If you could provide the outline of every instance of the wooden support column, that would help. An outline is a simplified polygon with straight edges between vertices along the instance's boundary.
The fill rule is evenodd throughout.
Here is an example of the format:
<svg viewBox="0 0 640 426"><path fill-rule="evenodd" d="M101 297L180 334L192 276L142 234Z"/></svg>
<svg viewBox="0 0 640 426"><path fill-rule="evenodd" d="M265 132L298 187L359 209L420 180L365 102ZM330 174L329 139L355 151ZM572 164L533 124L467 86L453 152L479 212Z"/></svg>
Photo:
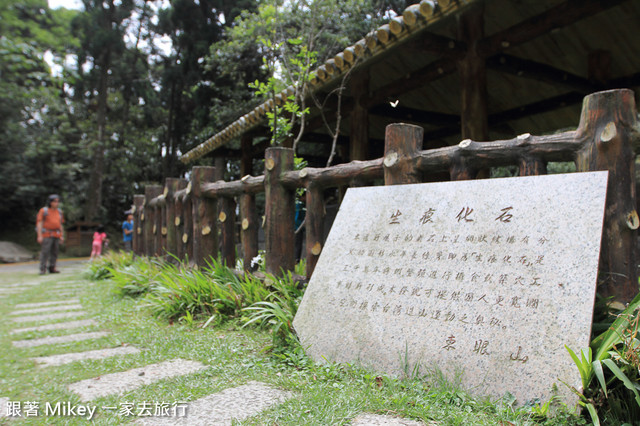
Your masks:
<svg viewBox="0 0 640 426"><path fill-rule="evenodd" d="M198 166L193 168L191 176L192 189L193 239L193 260L198 267L206 266L208 259L212 256L217 259L218 244L217 239L216 221L217 211L217 199L205 198L202 196L201 185L208 182L213 182L215 174L215 168Z"/></svg>
<svg viewBox="0 0 640 426"><path fill-rule="evenodd" d="M310 279L323 248L324 239L324 225L325 213L323 187L309 183L306 193L306 201L307 209L305 219L306 243L306 277Z"/></svg>
<svg viewBox="0 0 640 426"><path fill-rule="evenodd" d="M174 197L175 215L174 219L175 251L176 259L183 260L185 256L184 243L181 241L184 233L184 204L183 200L184 196L184 191L188 184L187 179L180 179L177 184L176 191Z"/></svg>
<svg viewBox="0 0 640 426"><path fill-rule="evenodd" d="M369 75L367 71L356 74L351 80L351 92L354 99L354 106L350 114L350 126L349 157L350 161L359 160L368 160L369 130L369 113L366 104L366 99L369 94Z"/></svg>
<svg viewBox="0 0 640 426"><path fill-rule="evenodd" d="M416 166L416 160L422 147L424 130L422 127L413 125L400 123L401 124L391 124L386 127L385 138L385 153L383 162L384 168L384 177L385 185L390 185L416 183L422 182L422 175L420 171Z"/></svg>
<svg viewBox="0 0 640 426"><path fill-rule="evenodd" d="M460 79L461 99L461 131L462 139L471 139L477 141L488 141L487 79L485 59L478 50L478 43L484 38L484 2L475 2L458 17L458 39L466 44L467 48L466 54L457 61L457 66Z"/></svg>
<svg viewBox="0 0 640 426"><path fill-rule="evenodd" d="M253 139L252 135L244 133L241 138L241 156L240 173L241 177L252 174L253 170L253 156L252 158Z"/></svg>
<svg viewBox="0 0 640 426"><path fill-rule="evenodd" d="M220 224L221 234L221 257L223 262L230 268L234 269L236 261L235 233L236 211L236 203L234 197L221 197L219 205L219 212L218 219Z"/></svg>
<svg viewBox="0 0 640 426"><path fill-rule="evenodd" d="M637 113L633 91L625 89L600 92L585 97L579 126L577 132L577 138L584 141L584 147L576 156L577 171L594 171L605 170L609 171L604 223L600 256L600 267L598 291L603 297L614 296L615 300L628 303L638 292L638 278L637 271L638 253L637 244L639 221L636 209L635 176L635 156L633 148L634 126L637 126Z"/></svg>
<svg viewBox="0 0 640 426"><path fill-rule="evenodd" d="M243 254L243 261L244 269L248 271L252 270L251 265L252 259L258 255L258 235L259 225L254 194L249 194L245 193L240 196L241 234L241 242Z"/></svg>
<svg viewBox="0 0 640 426"><path fill-rule="evenodd" d="M267 273L279 275L287 271L293 271L295 264L295 257L294 248L295 244L294 227L295 195L293 191L287 189L280 183L280 177L283 172L293 170L293 150L289 148L272 147L267 149L265 153L265 192L266 196L265 217L266 255L265 264Z"/></svg>
<svg viewBox="0 0 640 426"><path fill-rule="evenodd" d="M154 208L150 206L150 201L162 193L162 187L159 185L150 185L145 187L145 204L143 212L141 214L141 223L143 223L144 229L144 251L147 256L155 256L155 236L154 231L155 219Z"/></svg>
<svg viewBox="0 0 640 426"><path fill-rule="evenodd" d="M133 196L134 204L134 221L133 238L132 243L133 253L137 255L144 255L143 230L142 223L140 219L143 209L145 197L144 195L137 194Z"/></svg>

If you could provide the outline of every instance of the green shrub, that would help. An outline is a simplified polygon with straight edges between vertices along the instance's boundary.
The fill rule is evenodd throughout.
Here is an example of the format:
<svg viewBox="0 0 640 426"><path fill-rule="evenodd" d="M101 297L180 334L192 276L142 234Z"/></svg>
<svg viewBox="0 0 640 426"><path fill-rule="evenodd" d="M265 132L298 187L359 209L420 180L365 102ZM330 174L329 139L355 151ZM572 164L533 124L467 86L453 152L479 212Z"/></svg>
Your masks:
<svg viewBox="0 0 640 426"><path fill-rule="evenodd" d="M121 269L133 264L133 254L119 251L118 252L112 251L94 260L89 264L88 278L92 280L104 280L112 277L112 271Z"/></svg>
<svg viewBox="0 0 640 426"><path fill-rule="evenodd" d="M126 297L137 297L142 296L149 292L153 286L157 283L157 278L162 269L162 262L158 259L142 257L137 257L131 264L118 267L115 266L107 268L116 286L114 290L119 296Z"/></svg>
<svg viewBox="0 0 640 426"><path fill-rule="evenodd" d="M258 279L250 275L242 277L213 258L202 270L191 268L182 264L175 265L167 263L163 265L150 292L146 298L147 305L155 316L169 320L176 320L183 319L189 322L199 318L216 318L221 321L238 316L242 308L258 301L265 300L269 292Z"/></svg>
<svg viewBox="0 0 640 426"><path fill-rule="evenodd" d="M244 326L255 324L262 327L266 327L272 329L273 343L273 349L281 352L287 349L293 349L293 354L298 355L295 350L299 343L293 325L293 321L304 292L293 278L290 272L280 279L271 275L267 275L266 283L270 284L272 290L263 301L258 301L243 309L249 315L245 321Z"/></svg>
<svg viewBox="0 0 640 426"><path fill-rule="evenodd" d="M615 315L615 319L607 330L593 339L589 348L582 349L578 355L570 348L566 347L581 375L583 391L572 390L580 396L580 404L587 409L594 424L599 426L601 418L605 424L640 424L640 342L637 337L639 319L640 293L623 311Z"/></svg>

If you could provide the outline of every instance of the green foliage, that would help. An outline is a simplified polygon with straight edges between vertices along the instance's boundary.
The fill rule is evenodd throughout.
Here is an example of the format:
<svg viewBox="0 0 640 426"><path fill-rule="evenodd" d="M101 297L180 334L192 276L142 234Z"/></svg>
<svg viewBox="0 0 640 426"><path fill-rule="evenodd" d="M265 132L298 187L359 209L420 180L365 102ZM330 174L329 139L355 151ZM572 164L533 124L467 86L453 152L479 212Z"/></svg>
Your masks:
<svg viewBox="0 0 640 426"><path fill-rule="evenodd" d="M139 257L135 262L132 253L119 252L111 251L92 261L89 265L87 275L90 280L103 280L115 277L121 271L131 267L140 262Z"/></svg>
<svg viewBox="0 0 640 426"><path fill-rule="evenodd" d="M243 309L248 315L248 319L244 322L244 327L254 324L272 329L273 347L278 350L286 349L291 346L298 346L297 341L297 336L293 327L293 321L304 292L293 278L289 271L284 277L278 278L268 274L265 282L270 284L273 291L268 294L264 300L258 301Z"/></svg>
<svg viewBox="0 0 640 426"><path fill-rule="evenodd" d="M119 297L138 297L143 296L148 293L157 281L157 277L160 273L162 266L161 262L156 259L143 257L136 257L132 263L118 266L113 266L108 269L111 275L111 279L116 285L114 291Z"/></svg>
<svg viewBox="0 0 640 426"><path fill-rule="evenodd" d="M580 404L587 409L595 425L600 425L601 418L607 424L630 422L635 423L640 422L640 343L637 339L640 307L640 294L621 312L615 315L615 319L607 330L593 339L589 348L583 348L578 355L570 348L566 348L578 369L582 380L582 392L572 388L580 397ZM597 383L592 380L595 376Z"/></svg>
<svg viewBox="0 0 640 426"><path fill-rule="evenodd" d="M169 263L162 264L145 299L146 305L156 317L172 321L181 319L192 324L195 319L209 319L206 324L211 323L214 319L220 322L237 317L243 307L261 300L265 299L269 292L259 280L249 275L242 277L237 275L230 269L215 260L211 259L207 267L199 270L180 264L176 265Z"/></svg>

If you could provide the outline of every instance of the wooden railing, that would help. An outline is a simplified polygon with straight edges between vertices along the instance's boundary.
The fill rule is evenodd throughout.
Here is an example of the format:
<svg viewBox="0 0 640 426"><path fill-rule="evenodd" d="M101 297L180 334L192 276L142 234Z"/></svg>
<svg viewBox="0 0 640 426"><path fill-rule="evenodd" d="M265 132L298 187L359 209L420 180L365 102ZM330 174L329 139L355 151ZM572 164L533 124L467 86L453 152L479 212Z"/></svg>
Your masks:
<svg viewBox="0 0 640 426"><path fill-rule="evenodd" d="M239 234L244 264L247 268L258 253L258 230L261 225L256 206L256 194L265 192L264 232L266 272L277 274L294 269L294 217L296 188L306 188L306 241L307 277L311 276L324 244L325 189L368 184L377 180L387 185L417 183L433 180L431 175L447 172L451 180L475 179L481 171L491 167L517 165L521 176L546 174L547 161L574 161L577 171L609 170L608 191L601 251L599 292L605 296L613 295L619 300L628 301L638 292L636 231L640 224L636 210L634 160L634 145L638 140L638 123L633 91L613 90L592 94L585 98L578 130L545 136L521 135L514 139L489 142L462 141L456 146L422 151L423 128L402 123L390 125L386 128L384 158L367 161L356 161L331 167L293 170L293 150L288 148L268 148L265 153L265 174L261 176L246 176L234 182L213 181L214 167L193 167L189 180L168 178L164 186L146 186L145 195L135 195L135 216L134 249L136 253L152 256L172 254L181 259L188 258L194 265L204 265L209 256L219 257L232 267L236 264L236 238ZM240 231L236 230L236 203L240 203L239 214Z"/></svg>

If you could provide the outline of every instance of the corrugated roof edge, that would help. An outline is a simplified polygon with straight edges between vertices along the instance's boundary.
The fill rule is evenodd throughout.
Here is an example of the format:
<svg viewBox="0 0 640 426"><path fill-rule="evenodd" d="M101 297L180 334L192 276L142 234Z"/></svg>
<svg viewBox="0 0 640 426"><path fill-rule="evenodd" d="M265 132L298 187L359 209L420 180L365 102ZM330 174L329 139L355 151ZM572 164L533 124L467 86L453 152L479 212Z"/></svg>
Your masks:
<svg viewBox="0 0 640 426"><path fill-rule="evenodd" d="M314 71L309 85L311 90L316 90L341 76L357 63L357 59L365 59L359 65L376 56L388 48L445 17L476 0L423 0L418 4L414 4L407 7L401 16L394 17L386 24L371 32L353 45L346 48L334 57L328 60ZM233 122L224 129L181 156L180 159L185 165L223 146L236 137L258 125L265 118L265 114L273 108L273 100L268 100ZM276 96L281 99L288 97L293 91L293 87L289 87Z"/></svg>

